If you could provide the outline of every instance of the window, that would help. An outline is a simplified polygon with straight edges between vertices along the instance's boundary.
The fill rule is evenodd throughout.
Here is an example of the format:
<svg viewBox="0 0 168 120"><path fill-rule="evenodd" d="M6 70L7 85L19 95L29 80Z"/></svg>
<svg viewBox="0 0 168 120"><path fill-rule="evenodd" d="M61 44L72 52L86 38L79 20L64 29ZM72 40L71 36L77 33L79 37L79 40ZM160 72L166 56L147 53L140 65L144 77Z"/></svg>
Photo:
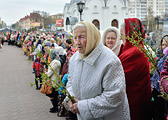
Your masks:
<svg viewBox="0 0 168 120"><path fill-rule="evenodd" d="M100 29L100 24L98 20L96 19L91 22L96 26L99 31Z"/></svg>
<svg viewBox="0 0 168 120"><path fill-rule="evenodd" d="M114 26L118 28L118 21L115 19L114 19L111 24L111 26Z"/></svg>

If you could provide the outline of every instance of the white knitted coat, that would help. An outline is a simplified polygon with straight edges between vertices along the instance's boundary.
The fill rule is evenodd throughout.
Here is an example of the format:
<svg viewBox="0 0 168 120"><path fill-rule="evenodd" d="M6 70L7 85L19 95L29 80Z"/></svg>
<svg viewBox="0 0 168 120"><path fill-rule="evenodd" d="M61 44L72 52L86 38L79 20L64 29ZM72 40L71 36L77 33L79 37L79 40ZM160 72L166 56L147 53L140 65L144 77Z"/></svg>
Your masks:
<svg viewBox="0 0 168 120"><path fill-rule="evenodd" d="M54 73L50 68L53 68L59 76L60 74L61 64L59 60L54 59L50 64L48 68L48 71L45 73L51 78L52 82L53 84L53 82L56 78L54 75ZM57 79L57 83L60 83L58 81ZM51 66L52 67L50 67L50 66Z"/></svg>
<svg viewBox="0 0 168 120"><path fill-rule="evenodd" d="M119 59L118 58L111 50L106 47L101 43L86 57L86 58L82 60L81 56L78 51L71 57L69 67L69 72L70 74L68 78L67 88L71 95L72 95L78 99L79 99L78 103L78 107L80 114L77 114L78 118L78 120L130 120L129 106L128 103L126 92L125 82L125 78L123 68Z"/></svg>

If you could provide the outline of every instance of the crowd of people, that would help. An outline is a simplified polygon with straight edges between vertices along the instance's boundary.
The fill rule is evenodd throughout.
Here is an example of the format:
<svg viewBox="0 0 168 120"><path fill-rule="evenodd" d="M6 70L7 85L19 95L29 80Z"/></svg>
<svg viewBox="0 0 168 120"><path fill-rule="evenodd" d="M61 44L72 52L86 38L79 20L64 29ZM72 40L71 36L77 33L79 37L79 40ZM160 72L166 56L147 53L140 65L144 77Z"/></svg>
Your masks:
<svg viewBox="0 0 168 120"><path fill-rule="evenodd" d="M163 98L157 96L162 94L163 92L168 93L168 84L167 80L168 72L168 35L165 35L161 40L159 50L155 55L160 73L156 70L155 73L151 73L150 62L143 52L129 41L128 37L134 39L134 41L138 41L141 46L145 49L144 42L151 48L154 44L147 33L146 37L144 27L139 19L135 18L129 18L124 20L124 22L119 29L115 27L109 27L103 32L102 39L99 31L94 24L86 21L83 21L76 24L73 29L73 39L68 39L64 40L61 36L56 35L56 33L21 33L19 32L10 36L8 44L22 46L24 54L28 57L28 60L33 60L33 72L35 75L35 80L36 90L40 89L42 85L42 73L47 75L52 80L51 84L53 85L53 82L56 78L54 71L58 74L69 93L74 97L74 101L72 101L64 94L60 91L57 91L58 87L52 86L52 93L46 95L50 100L53 106L48 112L57 113L58 116L66 116L66 120L113 120L167 120L167 101ZM42 57L39 57L39 53L41 53ZM145 41L139 41L141 39ZM2 39L1 35L0 39Z"/></svg>

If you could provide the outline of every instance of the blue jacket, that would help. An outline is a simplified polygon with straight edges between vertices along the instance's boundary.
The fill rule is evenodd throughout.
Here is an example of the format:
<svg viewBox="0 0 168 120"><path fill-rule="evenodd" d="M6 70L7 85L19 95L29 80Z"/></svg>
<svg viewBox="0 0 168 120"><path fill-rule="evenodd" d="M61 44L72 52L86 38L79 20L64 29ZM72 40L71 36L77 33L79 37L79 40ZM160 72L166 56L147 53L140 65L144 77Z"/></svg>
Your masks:
<svg viewBox="0 0 168 120"><path fill-rule="evenodd" d="M158 81L160 81L160 76L156 70L155 71L155 72L153 76L151 78L151 86L155 86L153 87L156 88L159 93L160 91L160 87ZM167 56L166 54L163 58L161 58L158 64L158 68L161 73L163 66Z"/></svg>
<svg viewBox="0 0 168 120"><path fill-rule="evenodd" d="M64 75L62 79L62 82L65 87L68 81L68 77L69 73L68 73ZM65 95L59 91L57 92L63 97L65 97ZM65 88L61 87L58 89L61 90Z"/></svg>

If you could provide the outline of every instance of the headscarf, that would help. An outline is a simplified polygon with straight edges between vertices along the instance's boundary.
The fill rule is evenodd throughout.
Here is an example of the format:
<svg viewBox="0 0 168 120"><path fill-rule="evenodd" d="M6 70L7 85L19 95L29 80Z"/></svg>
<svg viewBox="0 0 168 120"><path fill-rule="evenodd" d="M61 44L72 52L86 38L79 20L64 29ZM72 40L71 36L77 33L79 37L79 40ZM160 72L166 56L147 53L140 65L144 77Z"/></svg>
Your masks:
<svg viewBox="0 0 168 120"><path fill-rule="evenodd" d="M59 46L55 47L56 50L59 55L66 55L66 50L61 47L62 46Z"/></svg>
<svg viewBox="0 0 168 120"><path fill-rule="evenodd" d="M47 46L51 47L52 43L53 42L47 41L46 42L45 40L44 45Z"/></svg>
<svg viewBox="0 0 168 120"><path fill-rule="evenodd" d="M129 19L125 19L125 35L126 37L129 36L129 38L132 38L132 35L134 38L134 40L138 40L138 36L137 38L135 35L139 35L140 32L141 34L141 36L140 37L144 39L145 39L145 32L144 27L140 20L137 18L127 18ZM132 44L126 39L126 43L123 48L124 49L126 49L132 47ZM143 45L143 41L142 41L139 43ZM136 34L133 35L133 34L134 32Z"/></svg>
<svg viewBox="0 0 168 120"><path fill-rule="evenodd" d="M137 38L135 35L140 35L138 34L141 33L141 36L140 37L144 39L145 39L145 30L143 25L139 19L137 18L127 18L129 19L125 19L125 34L126 38L128 35L131 39L132 35L134 38L136 40L138 40L138 36ZM127 43L131 44L132 47L132 44L126 40L126 44L129 44ZM143 44L143 41L141 41L140 44ZM133 35L134 31L135 33L134 37Z"/></svg>
<svg viewBox="0 0 168 120"><path fill-rule="evenodd" d="M50 53L50 57L52 61L55 59L60 60L59 55L66 55L66 51L61 47L60 46L56 47L56 48L51 50Z"/></svg>
<svg viewBox="0 0 168 120"><path fill-rule="evenodd" d="M146 119L147 120L151 118L146 118L150 113L151 91L150 81L149 62L148 60L142 52L137 47L132 45L129 40L126 39L126 42L122 49L121 54L119 57L120 60L122 64L124 70L126 83L126 90L129 103L131 120L132 119L142 120ZM125 19L125 37L135 38L134 39L134 40L138 40L138 37L133 35L134 31L136 35L137 35L141 32L142 35L140 36L139 37L145 38L145 33L144 28L140 20L136 18L127 18L129 19ZM143 46L142 40L140 43ZM136 106L136 111L135 109Z"/></svg>
<svg viewBox="0 0 168 120"><path fill-rule="evenodd" d="M95 25L87 21L82 21L76 24L81 24L85 25L87 34L87 40L86 49L84 54L81 54L83 59L85 58L96 48L100 41L101 36L99 31L98 30L95 26Z"/></svg>
<svg viewBox="0 0 168 120"><path fill-rule="evenodd" d="M115 44L111 50L117 55L119 54L120 48L123 42L122 41L121 39L120 41L120 33L118 28L114 27L110 27L106 29L103 34L102 39L103 44L106 46L106 37L109 32L114 31L116 34L117 38Z"/></svg>
<svg viewBox="0 0 168 120"><path fill-rule="evenodd" d="M56 54L56 50L54 49L53 48L50 52L50 57L52 62L55 58L56 59L57 56L60 56Z"/></svg>

